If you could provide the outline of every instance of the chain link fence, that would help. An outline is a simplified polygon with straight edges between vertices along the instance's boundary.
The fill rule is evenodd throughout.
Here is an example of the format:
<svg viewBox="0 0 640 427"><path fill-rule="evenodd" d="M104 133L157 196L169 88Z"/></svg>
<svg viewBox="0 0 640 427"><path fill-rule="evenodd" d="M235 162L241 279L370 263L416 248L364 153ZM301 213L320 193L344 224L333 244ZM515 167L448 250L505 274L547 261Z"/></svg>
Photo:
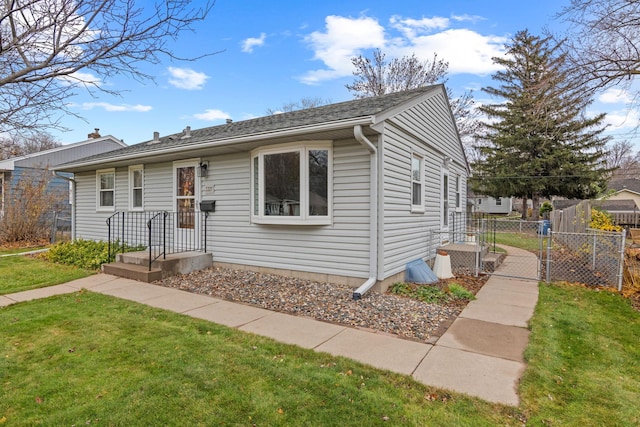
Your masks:
<svg viewBox="0 0 640 427"><path fill-rule="evenodd" d="M557 232L551 232L543 260L544 277L547 282L558 281L565 281L575 283L581 283L592 286L601 286L614 287L620 291L622 286L625 245L625 232L610 232L598 230L588 229L583 233Z"/></svg>
<svg viewBox="0 0 640 427"><path fill-rule="evenodd" d="M445 231L435 230L430 231L428 246L428 263L432 267L438 250L445 250L450 257L452 270L455 275L468 274L489 274L506 275L501 270L496 271L507 252L501 246L522 248L536 255L539 261L537 268L533 270L523 264L522 269L515 268L516 271L531 271L529 279L551 281L565 281L593 286L606 286L622 290L623 282L625 247L625 233L611 232L588 229L584 232L553 232L549 221L533 221L498 219L482 219L467 222L466 226ZM518 256L509 259L511 264L519 262Z"/></svg>

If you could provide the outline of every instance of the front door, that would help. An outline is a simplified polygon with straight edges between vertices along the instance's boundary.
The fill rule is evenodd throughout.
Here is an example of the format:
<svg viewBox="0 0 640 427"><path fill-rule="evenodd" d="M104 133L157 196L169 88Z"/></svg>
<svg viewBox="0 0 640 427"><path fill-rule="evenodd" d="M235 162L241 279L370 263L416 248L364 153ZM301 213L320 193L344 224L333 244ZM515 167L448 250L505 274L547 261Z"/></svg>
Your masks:
<svg viewBox="0 0 640 427"><path fill-rule="evenodd" d="M198 163L197 159L189 161L174 162L174 176L175 210L174 224L175 236L174 243L176 250L194 250L199 249L199 223L198 204L200 196L199 191L199 178L197 173Z"/></svg>

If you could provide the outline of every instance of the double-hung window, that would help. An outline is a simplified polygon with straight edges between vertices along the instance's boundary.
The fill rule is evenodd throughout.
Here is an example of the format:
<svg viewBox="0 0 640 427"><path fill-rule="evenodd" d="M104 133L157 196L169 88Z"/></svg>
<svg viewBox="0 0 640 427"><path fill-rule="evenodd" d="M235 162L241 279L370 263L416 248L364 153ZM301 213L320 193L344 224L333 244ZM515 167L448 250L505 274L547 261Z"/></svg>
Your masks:
<svg viewBox="0 0 640 427"><path fill-rule="evenodd" d="M330 224L332 209L332 151L330 142L312 142L308 143L289 144L255 150L252 154L252 219L254 223L271 224Z"/></svg>
<svg viewBox="0 0 640 427"><path fill-rule="evenodd" d="M424 212L424 205L423 201L424 193L424 159L420 156L416 154L413 154L411 160L411 212Z"/></svg>
<svg viewBox="0 0 640 427"><path fill-rule="evenodd" d="M144 170L142 165L129 166L129 210L134 211L139 211L143 210L143 200L144 174Z"/></svg>
<svg viewBox="0 0 640 427"><path fill-rule="evenodd" d="M104 170L98 170L96 173L97 195L97 210L113 211L115 208L115 169L108 169Z"/></svg>
<svg viewBox="0 0 640 427"><path fill-rule="evenodd" d="M460 175L456 175L455 180L455 206L456 210L460 209L461 207L461 179Z"/></svg>

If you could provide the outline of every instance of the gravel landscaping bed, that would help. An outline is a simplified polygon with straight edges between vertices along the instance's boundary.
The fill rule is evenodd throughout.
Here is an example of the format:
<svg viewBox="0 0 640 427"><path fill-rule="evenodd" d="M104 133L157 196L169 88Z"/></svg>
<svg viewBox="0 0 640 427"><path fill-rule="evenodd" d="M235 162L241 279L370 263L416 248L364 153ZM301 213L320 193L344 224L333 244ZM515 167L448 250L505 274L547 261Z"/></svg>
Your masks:
<svg viewBox="0 0 640 427"><path fill-rule="evenodd" d="M158 282L162 285L264 308L270 310L313 318L318 320L355 327L370 329L421 341L430 341L441 335L467 304L467 301L458 300L442 304L431 304L396 295L368 292L358 301L352 300L353 288L341 285L304 280L283 276L219 268L213 268L184 275L171 277ZM448 280L461 284L475 294L486 281L486 277L465 276ZM447 281L441 281L434 286L446 287Z"/></svg>

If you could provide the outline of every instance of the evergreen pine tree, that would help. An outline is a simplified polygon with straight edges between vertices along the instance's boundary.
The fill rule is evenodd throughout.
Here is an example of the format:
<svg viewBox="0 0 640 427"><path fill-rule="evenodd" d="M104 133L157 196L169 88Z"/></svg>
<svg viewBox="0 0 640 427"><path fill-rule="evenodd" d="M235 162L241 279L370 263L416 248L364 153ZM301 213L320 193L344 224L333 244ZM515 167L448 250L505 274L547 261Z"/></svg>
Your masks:
<svg viewBox="0 0 640 427"><path fill-rule="evenodd" d="M552 38L539 38L525 30L517 33L507 47L507 55L503 58L493 58L494 62L505 68L491 76L500 86L482 88L486 93L505 102L481 106L481 111L491 119L483 125L483 130L478 136L483 143L478 147L484 159L475 165L476 177L473 186L475 192L496 197L516 197L533 200L533 213L537 217L540 197L561 196L571 198L591 198L604 189L608 172L604 160L607 137L602 136L604 113L590 118L585 116L585 109L593 101L578 89L566 68L566 55L561 52L558 45L552 45ZM523 219L527 212L523 208Z"/></svg>

